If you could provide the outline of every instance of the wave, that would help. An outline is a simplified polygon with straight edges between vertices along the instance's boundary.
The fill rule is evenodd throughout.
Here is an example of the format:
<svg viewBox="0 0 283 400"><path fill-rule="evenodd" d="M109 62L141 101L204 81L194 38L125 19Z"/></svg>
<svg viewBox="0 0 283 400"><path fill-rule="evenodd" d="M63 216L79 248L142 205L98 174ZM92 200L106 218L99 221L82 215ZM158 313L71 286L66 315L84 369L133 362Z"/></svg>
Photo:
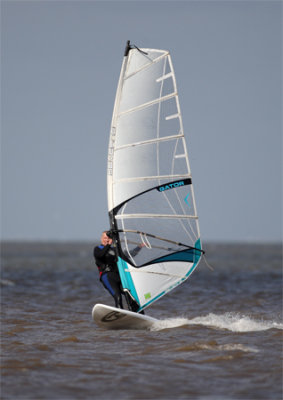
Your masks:
<svg viewBox="0 0 283 400"><path fill-rule="evenodd" d="M157 321L151 330L158 330L174 328L184 326L202 325L210 328L221 329L225 329L234 332L250 332L263 331L271 329L283 329L283 324L275 321L261 320L257 319L237 313L232 313L230 312L219 315L211 313L205 316L197 317L192 319L184 318L171 318Z"/></svg>
<svg viewBox="0 0 283 400"><path fill-rule="evenodd" d="M222 344L217 343L215 340L211 340L207 342L196 342L188 344L187 344L176 349L174 350L177 352L197 351L201 350L218 351L227 351L232 352L230 351L238 352L236 351L245 352L252 352L256 353L260 351L254 347L252 347L238 343Z"/></svg>
<svg viewBox="0 0 283 400"><path fill-rule="evenodd" d="M0 285L3 286L15 286L15 283L13 281L6 279L0 279Z"/></svg>

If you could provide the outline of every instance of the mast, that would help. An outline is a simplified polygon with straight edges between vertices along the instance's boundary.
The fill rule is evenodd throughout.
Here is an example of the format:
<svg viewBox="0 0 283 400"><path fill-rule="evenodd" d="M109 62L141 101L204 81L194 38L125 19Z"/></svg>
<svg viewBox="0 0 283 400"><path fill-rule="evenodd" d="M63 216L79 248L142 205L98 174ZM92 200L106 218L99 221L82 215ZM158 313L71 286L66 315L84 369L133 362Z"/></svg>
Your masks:
<svg viewBox="0 0 283 400"><path fill-rule="evenodd" d="M113 212L114 205L113 194L113 161L115 145L116 135L117 111L119 107L121 95L122 87L122 83L125 72L127 65L128 56L131 49L130 40L128 40L125 48L120 75L117 88L112 117L110 132L109 144L108 151L108 157L107 180L108 206L109 213L110 227L111 230L116 230L117 228L114 217Z"/></svg>

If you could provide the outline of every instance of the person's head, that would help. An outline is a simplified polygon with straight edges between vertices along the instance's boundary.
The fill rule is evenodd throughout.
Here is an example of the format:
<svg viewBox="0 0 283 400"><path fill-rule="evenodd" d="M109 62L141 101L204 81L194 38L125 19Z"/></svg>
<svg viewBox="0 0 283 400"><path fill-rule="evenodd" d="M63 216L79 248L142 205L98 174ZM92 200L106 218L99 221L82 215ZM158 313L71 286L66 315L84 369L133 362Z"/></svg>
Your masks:
<svg viewBox="0 0 283 400"><path fill-rule="evenodd" d="M106 233L108 232L106 231L104 231L101 236L101 241L102 245L106 246L106 245L110 244L111 246L112 242L112 239L108 237Z"/></svg>

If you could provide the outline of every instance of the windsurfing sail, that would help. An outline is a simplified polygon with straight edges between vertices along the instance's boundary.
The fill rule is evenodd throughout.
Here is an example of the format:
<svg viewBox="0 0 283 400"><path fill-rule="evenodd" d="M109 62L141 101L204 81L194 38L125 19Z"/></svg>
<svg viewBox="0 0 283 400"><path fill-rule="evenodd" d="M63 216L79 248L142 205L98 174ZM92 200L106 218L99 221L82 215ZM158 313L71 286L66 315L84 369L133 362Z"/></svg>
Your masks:
<svg viewBox="0 0 283 400"><path fill-rule="evenodd" d="M186 280L198 265L203 251L201 247L200 234L191 174L184 134L175 76L169 51L150 49L139 49L128 42L126 47L116 94L109 141L107 181L108 195L108 206L111 228L116 233L114 238L118 259L118 268L124 290L134 301L137 306L135 311L140 311Z"/></svg>

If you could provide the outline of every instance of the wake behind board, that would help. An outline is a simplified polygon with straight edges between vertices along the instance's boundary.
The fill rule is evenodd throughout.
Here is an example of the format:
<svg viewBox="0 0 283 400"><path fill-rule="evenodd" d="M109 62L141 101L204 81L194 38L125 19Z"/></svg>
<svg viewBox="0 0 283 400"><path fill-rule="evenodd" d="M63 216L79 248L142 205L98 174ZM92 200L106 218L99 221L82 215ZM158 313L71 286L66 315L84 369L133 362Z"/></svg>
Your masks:
<svg viewBox="0 0 283 400"><path fill-rule="evenodd" d="M96 304L93 308L92 313L92 317L96 324L100 327L111 330L116 329L148 329L154 325L157 320L151 317L126 310L113 307L102 304Z"/></svg>

